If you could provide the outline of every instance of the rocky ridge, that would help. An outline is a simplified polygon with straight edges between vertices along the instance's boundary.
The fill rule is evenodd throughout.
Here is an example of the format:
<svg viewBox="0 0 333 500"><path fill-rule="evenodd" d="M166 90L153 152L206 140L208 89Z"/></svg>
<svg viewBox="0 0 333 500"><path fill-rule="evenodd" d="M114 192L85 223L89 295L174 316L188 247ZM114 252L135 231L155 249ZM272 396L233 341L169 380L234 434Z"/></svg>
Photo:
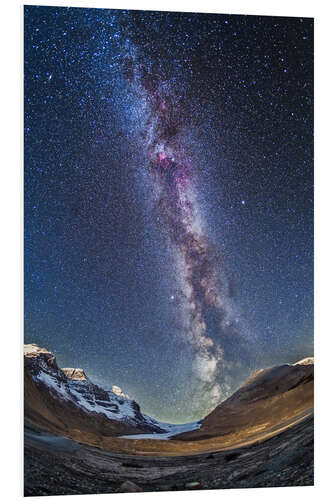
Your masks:
<svg viewBox="0 0 333 500"><path fill-rule="evenodd" d="M123 434L144 433L165 433L164 429L159 426L157 421L141 413L140 406L135 401L130 399L115 385L112 390L106 390L95 384L90 380L82 369L68 368L59 369L55 356L47 350L34 344L29 344L24 346L25 394L25 420L30 423L43 429L79 440L89 435L89 440L98 443L100 437L107 436L115 436Z"/></svg>

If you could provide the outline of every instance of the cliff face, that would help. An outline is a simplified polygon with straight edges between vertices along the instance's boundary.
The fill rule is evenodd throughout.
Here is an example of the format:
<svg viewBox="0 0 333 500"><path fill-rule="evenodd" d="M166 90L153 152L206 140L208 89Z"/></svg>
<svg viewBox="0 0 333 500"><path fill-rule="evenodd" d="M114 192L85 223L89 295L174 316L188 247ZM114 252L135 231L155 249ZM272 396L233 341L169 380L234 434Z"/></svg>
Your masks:
<svg viewBox="0 0 333 500"><path fill-rule="evenodd" d="M91 382L82 369L67 368L59 369L54 355L45 349L33 344L24 346L24 377L25 421L45 430L81 441L97 445L106 437L116 436L124 434L149 433L162 433L166 431L159 427L157 422L142 413L138 404L124 395L117 386L115 393L111 390L106 390Z"/></svg>
<svg viewBox="0 0 333 500"><path fill-rule="evenodd" d="M87 377L83 369L75 368L62 368L62 372L64 373L66 377L72 380L84 381L88 381Z"/></svg>

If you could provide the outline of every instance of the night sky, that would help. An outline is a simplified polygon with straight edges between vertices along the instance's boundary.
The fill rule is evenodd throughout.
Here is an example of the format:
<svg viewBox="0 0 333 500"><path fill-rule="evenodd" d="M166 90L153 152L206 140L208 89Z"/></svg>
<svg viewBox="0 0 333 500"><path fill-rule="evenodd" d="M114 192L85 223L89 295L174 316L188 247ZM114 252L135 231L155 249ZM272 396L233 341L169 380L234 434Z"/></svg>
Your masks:
<svg viewBox="0 0 333 500"><path fill-rule="evenodd" d="M254 369L291 362L313 354L313 19L26 6L24 10L25 164L25 343L37 343L55 353L60 366L83 367L92 380L106 386L116 384L139 403L144 412L163 421L184 422L201 418L238 387Z"/></svg>

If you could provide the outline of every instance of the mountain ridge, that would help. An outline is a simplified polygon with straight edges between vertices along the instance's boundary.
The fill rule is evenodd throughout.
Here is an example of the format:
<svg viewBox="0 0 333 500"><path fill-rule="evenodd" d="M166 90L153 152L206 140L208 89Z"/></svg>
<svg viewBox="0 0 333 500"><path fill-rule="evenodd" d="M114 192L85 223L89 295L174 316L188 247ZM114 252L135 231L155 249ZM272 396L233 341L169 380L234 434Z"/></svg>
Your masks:
<svg viewBox="0 0 333 500"><path fill-rule="evenodd" d="M249 436L258 431L259 427L263 430L275 427L303 417L301 415L313 412L314 384L314 358L306 358L293 364L285 364L255 371L233 394L221 403L203 419L199 430L176 436L176 440L206 439L238 432L245 430Z"/></svg>
<svg viewBox="0 0 333 500"><path fill-rule="evenodd" d="M209 446L212 449L232 446L273 435L294 424L313 413L313 392L314 358L305 358L295 363L257 370L244 382L242 386L200 421L181 425L160 422L142 413L137 402L126 396L118 386L112 386L112 390L105 389L93 383L81 368L59 368L54 354L49 351L34 344L25 345L25 419L28 425L36 426L46 431L107 450L122 451L126 453L163 454L174 454L192 452L199 452Z"/></svg>
<svg viewBox="0 0 333 500"><path fill-rule="evenodd" d="M115 385L116 392L102 388L90 380L82 369L66 368L60 369L53 353L35 344L27 344L24 348L24 357L25 421L51 432L71 437L71 434L87 434L91 437L96 434L94 441L98 442L98 435L109 436L114 436L126 433L131 434L139 431L143 433L148 432L163 433L167 431L160 427L157 421L141 413L140 407L136 401L130 399Z"/></svg>

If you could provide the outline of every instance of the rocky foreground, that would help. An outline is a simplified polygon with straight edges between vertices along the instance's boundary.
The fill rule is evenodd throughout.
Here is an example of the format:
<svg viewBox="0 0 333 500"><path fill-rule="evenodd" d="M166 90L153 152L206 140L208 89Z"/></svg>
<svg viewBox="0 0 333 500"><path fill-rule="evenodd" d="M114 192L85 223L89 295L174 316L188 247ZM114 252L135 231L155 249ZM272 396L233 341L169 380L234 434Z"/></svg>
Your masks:
<svg viewBox="0 0 333 500"><path fill-rule="evenodd" d="M54 438L27 430L25 441L25 496L128 492L143 491L175 491L179 490L297 486L310 486L314 484L313 469L313 417L309 418L266 441L237 449L189 456L167 457L154 457L134 456L102 450L58 437Z"/></svg>
<svg viewBox="0 0 333 500"><path fill-rule="evenodd" d="M313 485L313 399L314 365L313 358L307 358L292 365L287 364L257 371L232 395L201 421L181 426L159 422L142 413L138 404L129 398L117 387L107 390L91 382L82 369L67 368L59 369L54 354L32 343L25 347L25 496L142 491Z"/></svg>

